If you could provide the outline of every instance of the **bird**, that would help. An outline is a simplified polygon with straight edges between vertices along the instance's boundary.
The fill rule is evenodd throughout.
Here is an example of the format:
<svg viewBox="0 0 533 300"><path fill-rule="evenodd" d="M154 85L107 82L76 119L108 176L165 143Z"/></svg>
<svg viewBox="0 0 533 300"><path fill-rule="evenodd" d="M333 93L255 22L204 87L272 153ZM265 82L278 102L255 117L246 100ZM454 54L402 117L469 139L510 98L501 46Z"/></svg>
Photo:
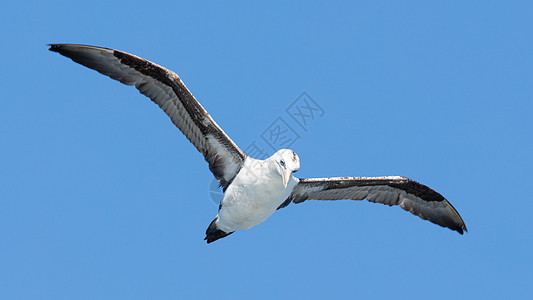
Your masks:
<svg viewBox="0 0 533 300"><path fill-rule="evenodd" d="M423 219L458 232L461 236L467 230L466 225L456 209L441 194L418 182L401 176L363 177L299 178L293 175L300 169L300 161L298 155L290 149L280 149L271 156L263 160L253 158L245 154L220 127L190 92L180 78L175 72L135 55L109 48L77 44L48 44L50 51L56 52L84 66L94 70L126 85L135 86L140 93L148 97L166 113L172 122L198 150L207 162L210 170L224 192L217 214L206 230L205 240L208 244L225 237L239 230L246 230L264 222L276 211L293 203L297 204L310 200L366 200L391 206L395 205Z"/></svg>

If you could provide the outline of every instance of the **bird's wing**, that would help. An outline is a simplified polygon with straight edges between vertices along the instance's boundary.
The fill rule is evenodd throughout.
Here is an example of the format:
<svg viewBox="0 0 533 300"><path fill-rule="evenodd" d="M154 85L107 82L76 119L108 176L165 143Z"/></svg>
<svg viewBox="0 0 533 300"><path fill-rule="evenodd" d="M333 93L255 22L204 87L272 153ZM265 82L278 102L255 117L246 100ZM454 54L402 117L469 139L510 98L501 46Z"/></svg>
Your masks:
<svg viewBox="0 0 533 300"><path fill-rule="evenodd" d="M83 45L65 44L51 44L49 50L60 53L76 62L110 77L127 85L133 85L144 95L148 97L164 111L175 125L202 154L208 163L211 171L223 187L227 187L241 168L246 156L216 123L185 86L177 74L163 67L134 55L113 49Z"/></svg>
<svg viewBox="0 0 533 300"><path fill-rule="evenodd" d="M366 199L371 202L389 205L398 205L403 209L423 219L459 232L461 234L468 229L457 211L442 195L428 187L417 182L404 177L394 176L386 177L349 177L301 179L287 200L280 208L286 206L291 202L300 203L306 200L339 200L343 199L360 200Z"/></svg>

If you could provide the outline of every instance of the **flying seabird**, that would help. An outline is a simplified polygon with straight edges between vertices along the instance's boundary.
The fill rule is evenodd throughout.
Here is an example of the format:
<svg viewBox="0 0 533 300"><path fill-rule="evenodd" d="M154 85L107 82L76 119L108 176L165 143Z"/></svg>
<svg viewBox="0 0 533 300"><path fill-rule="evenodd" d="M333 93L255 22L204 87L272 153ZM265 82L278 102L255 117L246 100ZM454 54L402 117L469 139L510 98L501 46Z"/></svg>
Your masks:
<svg viewBox="0 0 533 300"><path fill-rule="evenodd" d="M278 209L285 207L292 202L299 203L309 200L339 200L343 199L362 200L389 205L398 205L403 209L421 218L463 234L467 229L457 210L439 193L428 187L410 179L398 176L371 177L297 178L292 175L300 168L299 157L290 149L281 149L265 160L258 160L244 154L222 129L217 124L189 91L176 73L149 61L128 53L108 48L70 44L51 44L49 50L60 53L76 62L128 85L133 85L144 95L148 97L166 113L174 124L203 155L211 171L223 189L224 195L218 209L218 214L207 228L205 240L209 243L229 235L238 230L246 230L263 222Z"/></svg>

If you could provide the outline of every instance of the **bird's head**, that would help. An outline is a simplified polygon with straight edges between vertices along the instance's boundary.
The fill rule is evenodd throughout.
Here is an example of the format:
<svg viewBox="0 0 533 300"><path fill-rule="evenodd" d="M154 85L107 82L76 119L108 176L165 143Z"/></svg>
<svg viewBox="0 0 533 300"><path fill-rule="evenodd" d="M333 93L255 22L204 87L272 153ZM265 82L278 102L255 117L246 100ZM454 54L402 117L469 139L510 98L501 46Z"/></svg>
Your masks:
<svg viewBox="0 0 533 300"><path fill-rule="evenodd" d="M282 177L283 183L286 188L288 183L288 182L292 173L294 173L298 171L300 167L299 157L297 155L294 151L287 149L281 149L276 152L271 158L273 159L274 163L274 168L279 172Z"/></svg>

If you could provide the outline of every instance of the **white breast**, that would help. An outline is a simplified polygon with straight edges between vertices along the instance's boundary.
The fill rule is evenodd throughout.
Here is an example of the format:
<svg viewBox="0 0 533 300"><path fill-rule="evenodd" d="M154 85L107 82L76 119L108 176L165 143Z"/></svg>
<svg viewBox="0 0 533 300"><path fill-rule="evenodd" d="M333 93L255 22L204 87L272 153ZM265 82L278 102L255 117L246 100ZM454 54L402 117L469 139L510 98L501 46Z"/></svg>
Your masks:
<svg viewBox="0 0 533 300"><path fill-rule="evenodd" d="M276 211L277 208L287 199L291 192L298 182L292 175L286 188L283 186L282 177L277 171L270 167L268 160L258 160L247 157L243 167L226 191L222 200L222 206L218 214L217 227L226 232L231 232L237 230L245 230L250 228L263 222Z"/></svg>

